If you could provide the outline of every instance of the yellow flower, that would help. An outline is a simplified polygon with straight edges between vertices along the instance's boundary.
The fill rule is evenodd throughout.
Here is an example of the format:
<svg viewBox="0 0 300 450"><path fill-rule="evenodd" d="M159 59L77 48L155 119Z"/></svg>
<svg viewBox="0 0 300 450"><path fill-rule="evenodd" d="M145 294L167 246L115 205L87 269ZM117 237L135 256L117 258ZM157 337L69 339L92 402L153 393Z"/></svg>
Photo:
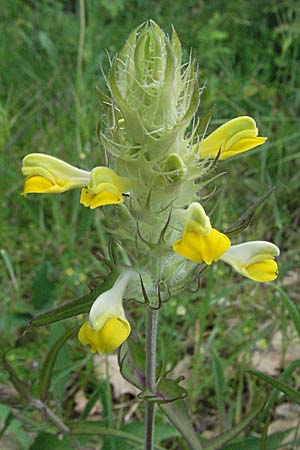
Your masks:
<svg viewBox="0 0 300 450"><path fill-rule="evenodd" d="M249 150L263 144L267 138L265 137L258 137L258 130L255 122L251 117L245 116L241 116L227 122L218 128L199 144L199 153L202 158L216 158L220 149L220 159L226 159Z"/></svg>
<svg viewBox="0 0 300 450"><path fill-rule="evenodd" d="M209 265L214 261L218 260L228 249L230 246L230 239L224 234L213 228L212 227L210 221L203 208L199 203L194 202L189 207L187 211L187 218L184 229L182 238L173 243L173 250L186 258L198 263L204 262Z"/></svg>
<svg viewBox="0 0 300 450"><path fill-rule="evenodd" d="M130 325L126 318L122 303L122 299L128 282L132 275L132 271L127 271L120 275L111 289L103 293L96 299L91 308L89 315L89 321L85 322L81 327L78 334L79 341L84 345L89 345L93 353L97 351L100 355L106 352L111 352L120 346L129 336L131 329Z"/></svg>
<svg viewBox="0 0 300 450"><path fill-rule="evenodd" d="M278 267L274 258L280 255L280 249L275 245L269 242L263 241L254 241L245 243L231 246L229 250L220 259L229 264L239 273L246 277L258 282L267 282L272 281L278 277Z"/></svg>
<svg viewBox="0 0 300 450"><path fill-rule="evenodd" d="M34 153L25 156L22 162L22 172L26 177L22 194L25 195L29 193L60 193L72 189L85 186L89 183L90 173L73 166L57 158L41 153Z"/></svg>
<svg viewBox="0 0 300 450"><path fill-rule="evenodd" d="M130 186L130 180L127 178L120 177L112 170L107 167L96 167L91 172L89 187L82 189L81 194L80 203L87 207L93 209L99 206L122 203L123 202L123 198L122 194L128 190Z"/></svg>

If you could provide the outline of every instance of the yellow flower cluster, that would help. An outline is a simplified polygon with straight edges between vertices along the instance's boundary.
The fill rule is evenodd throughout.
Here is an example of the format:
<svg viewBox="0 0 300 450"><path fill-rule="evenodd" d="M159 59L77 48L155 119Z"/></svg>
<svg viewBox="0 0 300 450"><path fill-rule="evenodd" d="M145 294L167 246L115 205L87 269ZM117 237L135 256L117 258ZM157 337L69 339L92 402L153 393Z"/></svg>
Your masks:
<svg viewBox="0 0 300 450"><path fill-rule="evenodd" d="M277 277L278 268L274 258L279 255L279 250L274 244L263 242L253 242L232 246L229 237L212 227L210 221L203 208L199 203L193 202L185 212L184 227L182 237L173 243L173 250L180 255L199 264L204 262L209 265L220 258L229 264L237 271L248 278L261 282L272 281ZM102 206L122 203L124 199L123 193L129 192L133 184L129 178L121 177L108 167L94 167L91 172L84 171L57 158L41 153L28 154L23 160L22 171L26 178L22 195L34 193L60 193L72 189L81 188L80 203L92 209ZM84 323L80 330L78 337L81 343L85 345L90 345L92 352L96 351L100 354L112 351L123 343L130 333L130 325L126 319L122 305L122 296L129 278L128 274L118 279L113 289L103 294L96 300L90 313L90 321ZM197 145L200 158L214 158L219 154L220 159L224 159L246 151L264 143L266 138L257 137L258 133L254 119L248 117L239 117L224 124Z"/></svg>
<svg viewBox="0 0 300 450"><path fill-rule="evenodd" d="M195 195L199 188L198 181L205 167L211 165L207 160L226 159L255 148L266 141L266 137L259 137L255 121L249 116L237 117L223 124L209 135L190 138L186 136L186 131L198 107L200 94L195 66L192 62L183 70L180 42L174 30L171 41L156 24L151 22L137 28L130 36L119 56L113 60L108 80L111 98L99 91L106 113L105 127L100 132L101 142L114 161L116 171L104 166L93 167L91 171L82 170L48 154L32 153L23 158L22 173L26 177L22 194L60 193L77 188L81 189L80 204L93 209L109 205L119 205L124 203L130 213L128 221L140 220L145 234L150 240L147 248L163 245L150 258L179 255L198 264L204 263L209 265L218 260L223 260L244 276L259 282L273 281L277 276L278 268L275 259L279 254L279 249L273 244L261 240L232 246L228 236L212 227L210 220L204 209L196 199ZM94 303L89 314L89 321L83 324L78 335L78 340L100 354L112 351L123 343L130 334L130 325L125 316L122 301L128 283L133 271L121 273L112 289L100 295ZM161 233L160 225L165 219L168 224L179 211L182 219L181 236L178 240L178 231L173 221L167 233L167 241ZM124 238L134 241L133 228L129 228ZM156 221L158 215L163 212L165 216ZM142 243L147 242L139 233ZM123 225L120 220L120 234ZM123 211L120 205L117 211Z"/></svg>

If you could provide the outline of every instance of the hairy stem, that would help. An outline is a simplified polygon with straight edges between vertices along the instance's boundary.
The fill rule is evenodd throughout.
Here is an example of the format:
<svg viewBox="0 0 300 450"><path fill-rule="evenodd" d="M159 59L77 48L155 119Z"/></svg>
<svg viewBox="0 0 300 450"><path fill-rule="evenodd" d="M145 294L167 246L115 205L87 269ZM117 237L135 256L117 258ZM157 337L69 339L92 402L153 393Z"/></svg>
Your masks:
<svg viewBox="0 0 300 450"><path fill-rule="evenodd" d="M146 337L146 361L145 384L145 389L151 393L155 394L156 390L156 358L157 336L157 327L158 311L148 307L147 312ZM153 448L154 431L155 417L155 404L150 401L146 401L145 428L145 450L152 450Z"/></svg>

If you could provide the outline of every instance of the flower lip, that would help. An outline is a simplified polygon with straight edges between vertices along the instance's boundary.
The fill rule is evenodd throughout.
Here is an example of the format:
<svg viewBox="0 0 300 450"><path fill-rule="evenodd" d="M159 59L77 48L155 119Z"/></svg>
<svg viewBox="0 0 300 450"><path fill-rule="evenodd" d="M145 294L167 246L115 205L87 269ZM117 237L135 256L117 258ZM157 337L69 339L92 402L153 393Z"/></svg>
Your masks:
<svg viewBox="0 0 300 450"><path fill-rule="evenodd" d="M263 144L267 138L258 136L258 130L255 121L250 117L246 116L242 116L231 120L223 124L204 139L200 143L198 146L200 156L204 158L215 158L220 151L219 159L225 159L247 151Z"/></svg>
<svg viewBox="0 0 300 450"><path fill-rule="evenodd" d="M214 261L216 261L227 251L231 244L230 239L224 234L213 228L212 227L209 218L206 214L204 209L198 202L193 202L184 214L186 220L182 238L173 242L173 250L180 255L197 263L201 263L204 262L209 265Z"/></svg>
<svg viewBox="0 0 300 450"><path fill-rule="evenodd" d="M78 335L78 339L82 345L89 345L93 353L97 351L100 356L105 352L111 352L120 346L128 337L131 331L130 325L128 321L119 317L113 317L108 319L100 330L96 331L90 326L89 322L85 322L80 329Z"/></svg>
<svg viewBox="0 0 300 450"><path fill-rule="evenodd" d="M119 276L111 289L103 293L96 299L91 308L89 315L89 321L84 323L80 329L78 336L79 341L84 345L90 345L92 353L96 351L100 354L112 351L121 345L129 336L131 328L124 311L122 301L127 285L135 271L127 270Z"/></svg>
<svg viewBox="0 0 300 450"><path fill-rule="evenodd" d="M94 168L91 173L89 186L82 189L81 194L80 203L87 207L94 209L97 207L106 205L122 203L124 201L122 194L128 190L131 185L131 181L127 178L118 176L112 169L102 166Z"/></svg>
<svg viewBox="0 0 300 450"><path fill-rule="evenodd" d="M224 234L213 228L212 228L209 234L205 235L195 232L184 232L183 237L173 243L173 250L186 258L198 263L198 264L204 262L209 266L213 261L217 261L226 251L230 245L230 239Z"/></svg>
<svg viewBox="0 0 300 450"><path fill-rule="evenodd" d="M252 264L263 260L267 258L274 258L280 256L280 250L275 244L265 241L249 241L249 242L233 245L229 249L222 257L222 259L227 262L227 260L241 262L245 264Z"/></svg>
<svg viewBox="0 0 300 450"><path fill-rule="evenodd" d="M246 277L258 282L265 282L272 281L278 277L278 266L274 258L280 255L280 249L275 245L266 241L253 241L245 243L231 246L230 248L220 259L229 264L239 273Z"/></svg>

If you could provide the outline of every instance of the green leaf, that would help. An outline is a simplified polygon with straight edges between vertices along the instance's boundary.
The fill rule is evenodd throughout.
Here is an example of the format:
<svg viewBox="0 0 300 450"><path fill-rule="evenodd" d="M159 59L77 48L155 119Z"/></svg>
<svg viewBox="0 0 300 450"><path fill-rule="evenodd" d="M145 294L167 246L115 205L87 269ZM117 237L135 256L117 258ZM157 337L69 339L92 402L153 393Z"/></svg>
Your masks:
<svg viewBox="0 0 300 450"><path fill-rule="evenodd" d="M221 431L225 431L226 427L226 419L225 404L224 397L226 386L226 382L224 372L223 364L221 359L216 350L211 350L212 360L212 372L213 378L216 394L218 414L221 427Z"/></svg>
<svg viewBox="0 0 300 450"><path fill-rule="evenodd" d="M102 391L102 386L103 385L99 384L88 400L88 401L85 406L84 409L81 414L80 419L82 420L86 419L97 401L98 400L99 400L101 389Z"/></svg>
<svg viewBox="0 0 300 450"><path fill-rule="evenodd" d="M176 400L185 398L187 395L187 391L182 387L178 384L185 378L181 376L176 379L171 379L166 377L166 375L159 380L157 387L157 391L155 395L150 390L145 390L137 396L141 399L146 399L147 401L154 402L158 404L163 403L168 403L176 401Z"/></svg>
<svg viewBox="0 0 300 450"><path fill-rule="evenodd" d="M178 431L189 446L191 450L202 450L203 448L192 425L192 421L189 415L185 401L182 399L175 401L171 403L162 403L158 404L159 407L168 418L169 420Z"/></svg>
<svg viewBox="0 0 300 450"><path fill-rule="evenodd" d="M19 393L21 401L24 402L30 403L32 399L30 393L27 383L19 379L19 378L15 373L13 369L6 359L6 355L10 349L9 348L2 356L2 362L4 369L8 372L10 381L14 386L18 393Z"/></svg>
<svg viewBox="0 0 300 450"><path fill-rule="evenodd" d="M158 445L164 440L171 439L169 438L174 438L180 435L176 429L172 425L165 423L156 423L155 428L154 443ZM143 440L144 434L144 422L132 422L121 427L121 431L126 432L139 437ZM117 449L128 450L132 450L132 443L126 442L120 438L115 438L114 441ZM140 445L138 448L141 449Z"/></svg>
<svg viewBox="0 0 300 450"><path fill-rule="evenodd" d="M7 429L8 429L14 418L14 414L11 412L9 412L5 419L5 420L2 427L0 431L0 439L2 438Z"/></svg>
<svg viewBox="0 0 300 450"><path fill-rule="evenodd" d="M70 442L68 438L64 436L62 440L55 435L50 434L50 433L43 432L39 434L38 435L33 443L30 447L30 450L55 450L53 449L60 450L73 450L73 447Z"/></svg>
<svg viewBox="0 0 300 450"><path fill-rule="evenodd" d="M277 399L280 393L276 388L269 397L265 407L263 411L260 415L257 422L256 421L257 426L262 422L264 421ZM289 379L295 370L300 364L300 359L293 361L283 372L279 377L279 380L284 382L288 382Z"/></svg>
<svg viewBox="0 0 300 450"><path fill-rule="evenodd" d="M112 105L112 99L108 96L97 86L96 87L96 91L102 104L106 106L107 109L108 105L110 108Z"/></svg>
<svg viewBox="0 0 300 450"><path fill-rule="evenodd" d="M275 285L271 287L275 288L280 294L284 306L287 310L294 324L294 325L299 337L300 337L300 313L299 309L296 304L292 301L280 287L276 285Z"/></svg>
<svg viewBox="0 0 300 450"><path fill-rule="evenodd" d="M269 435L266 442L266 450L276 450L282 448L287 448L291 444L286 442L283 444L284 439L293 431L293 427L291 429ZM261 439L257 437L250 437L238 442L229 444L221 450L261 450Z"/></svg>
<svg viewBox="0 0 300 450"><path fill-rule="evenodd" d="M145 361L145 353L143 348L136 342L130 337L120 348L118 354L118 360L121 374L126 380L138 388L142 390L144 385Z"/></svg>
<svg viewBox="0 0 300 450"><path fill-rule="evenodd" d="M272 386L282 392L290 398L298 403L300 403L300 392L297 391L281 381L280 381L257 370L251 369L249 369L245 371L265 381Z"/></svg>
<svg viewBox="0 0 300 450"><path fill-rule="evenodd" d="M235 437L245 430L255 419L259 413L260 413L264 406L265 402L257 408L247 417L238 424L229 430L219 436L206 445L205 444L204 450L219 450L224 449L224 445L231 441ZM241 450L241 448L238 449Z"/></svg>
<svg viewBox="0 0 300 450"><path fill-rule="evenodd" d="M52 371L59 352L65 343L69 338L77 333L80 326L76 325L62 334L58 340L54 344L51 348L46 357L42 366L39 379L40 379L39 390L39 397L42 401L46 401L48 397L50 388Z"/></svg>
<svg viewBox="0 0 300 450"><path fill-rule="evenodd" d="M171 379L166 377L165 374L159 382L157 386L157 396L155 401L159 403L173 402L176 400L185 398L187 396L187 392L184 388L179 385L180 381L184 380L184 376L181 376L176 379Z"/></svg>
<svg viewBox="0 0 300 450"><path fill-rule="evenodd" d="M100 285L87 294L84 295L79 298L66 303L61 306L44 313L38 315L33 318L26 327L25 332L27 332L30 328L35 327L43 326L85 313L87 313L90 309L92 304L99 295L112 287L113 283L112 277L109 277Z"/></svg>
<svg viewBox="0 0 300 450"><path fill-rule="evenodd" d="M15 417L14 418L14 413L10 411L10 408L0 404L0 415L1 423L3 423L3 427L0 434L0 440L2 444L0 449L17 449L28 450L30 445L32 441L32 438L28 432L28 430L24 432L24 415L22 415L22 422ZM9 436L7 435L9 439L9 447L6 447L5 442L5 437L2 442L2 437L9 428Z"/></svg>
<svg viewBox="0 0 300 450"><path fill-rule="evenodd" d="M252 221L254 217L255 213L259 206L260 206L271 196L275 189L274 185L264 194L259 198L252 204L251 204L244 214L240 217L231 225L223 232L229 236L234 235L239 233L248 227L249 225Z"/></svg>
<svg viewBox="0 0 300 450"><path fill-rule="evenodd" d="M73 435L100 435L105 436L118 437L127 440L131 442L136 443L143 445L144 439L138 436L120 430L99 426L99 423L92 421L83 421L73 420L66 423ZM158 450L165 450L164 448L157 444L153 447Z"/></svg>

